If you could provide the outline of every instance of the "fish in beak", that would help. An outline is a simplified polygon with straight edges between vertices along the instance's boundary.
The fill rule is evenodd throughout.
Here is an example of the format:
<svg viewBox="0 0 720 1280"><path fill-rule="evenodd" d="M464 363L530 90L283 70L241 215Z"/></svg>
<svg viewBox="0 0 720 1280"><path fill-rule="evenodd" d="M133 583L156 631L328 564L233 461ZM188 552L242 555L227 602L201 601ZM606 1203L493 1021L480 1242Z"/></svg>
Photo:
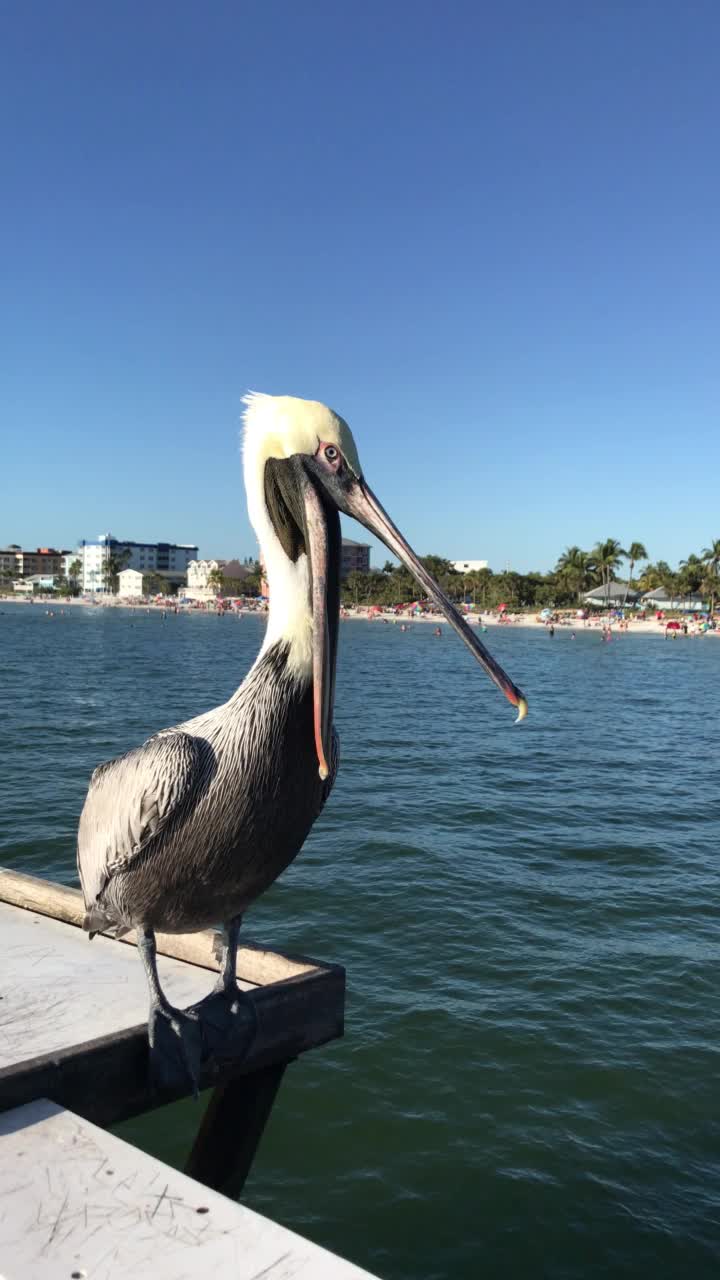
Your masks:
<svg viewBox="0 0 720 1280"><path fill-rule="evenodd" d="M528 710L526 698L487 649L426 569L363 479L352 472L335 447L321 445L314 458L303 457L303 515L312 573L315 738L321 776L326 777L334 693L334 654L329 658L327 587L329 577L326 509L331 506L355 519L379 539L408 569L426 594L435 603L493 681L518 712L516 723L524 719ZM330 466L327 459L328 447L332 450Z"/></svg>

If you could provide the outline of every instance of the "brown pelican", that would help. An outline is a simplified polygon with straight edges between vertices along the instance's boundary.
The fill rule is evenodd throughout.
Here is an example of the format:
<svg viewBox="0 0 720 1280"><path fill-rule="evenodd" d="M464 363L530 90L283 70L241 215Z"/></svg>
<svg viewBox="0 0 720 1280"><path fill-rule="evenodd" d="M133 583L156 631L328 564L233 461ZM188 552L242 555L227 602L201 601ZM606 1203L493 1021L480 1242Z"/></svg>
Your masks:
<svg viewBox="0 0 720 1280"><path fill-rule="evenodd" d="M351 431L344 420L319 402L252 394L245 399L244 470L249 512L263 555L271 595L267 631L257 660L234 694L223 705L150 737L143 745L95 769L79 823L78 864L86 908L84 927L90 932L135 929L150 991L149 1032L152 1070L158 1083L176 1086L189 1077L195 1085L203 1058L241 1051L254 1029L235 979L238 932L244 911L271 885L299 852L331 789L338 761L338 742L332 726L340 599L340 511L353 517L378 537L409 569L523 719L527 709L525 699L435 583L365 482ZM182 1012L172 1007L161 989L156 966L155 931L193 931L221 923L226 927L221 972L213 992L196 1007Z"/></svg>

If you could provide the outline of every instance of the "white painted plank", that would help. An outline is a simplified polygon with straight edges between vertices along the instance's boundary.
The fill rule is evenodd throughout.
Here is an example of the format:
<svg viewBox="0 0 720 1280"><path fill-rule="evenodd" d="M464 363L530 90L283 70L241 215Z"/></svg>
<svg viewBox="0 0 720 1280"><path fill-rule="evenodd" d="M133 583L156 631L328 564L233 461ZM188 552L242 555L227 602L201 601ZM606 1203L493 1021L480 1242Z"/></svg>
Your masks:
<svg viewBox="0 0 720 1280"><path fill-rule="evenodd" d="M267 1219L197 1183L66 1110L42 1100L0 1115L0 1278L6 1280L69 1280L73 1275L94 1280L206 1280L210 1275L238 1280L362 1280L370 1275Z"/></svg>
<svg viewBox="0 0 720 1280"><path fill-rule="evenodd" d="M141 960L136 950L100 936L90 942L87 934L77 928L0 902L0 935L2 939L2 963L0 967L0 1067L8 1067L42 1054L55 1053L144 1023L148 1014L148 992ZM205 996L212 988L215 978L212 972L166 957L158 956L160 980L170 1000L182 1008ZM251 984L238 984L250 990Z"/></svg>

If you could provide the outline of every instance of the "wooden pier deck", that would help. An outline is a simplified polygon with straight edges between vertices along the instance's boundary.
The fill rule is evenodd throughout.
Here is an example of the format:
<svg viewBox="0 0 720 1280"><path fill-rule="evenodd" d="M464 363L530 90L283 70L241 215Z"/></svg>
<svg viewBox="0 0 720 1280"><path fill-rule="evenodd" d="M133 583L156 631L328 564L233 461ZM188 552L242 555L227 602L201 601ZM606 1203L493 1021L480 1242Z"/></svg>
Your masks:
<svg viewBox="0 0 720 1280"><path fill-rule="evenodd" d="M4 1280L159 1280L208 1280L209 1276L234 1280L372 1280L368 1273L273 1222L211 1190L68 1111L41 1100L0 1115L0 1274Z"/></svg>
<svg viewBox="0 0 720 1280"><path fill-rule="evenodd" d="M0 869L0 932L3 942L0 964L0 1275L5 1280L66 1276L156 1276L161 1280L207 1274L207 1264L228 1263L235 1277L359 1277L366 1274L220 1196L211 1196L207 1188L235 1197L242 1189L287 1065L301 1054L343 1034L344 969L247 943L238 952L237 977L254 1002L258 1030L242 1060L206 1066L199 1085L213 1090L182 1175L103 1131L105 1127L178 1099L190 1091L158 1094L149 1083L147 1064L147 989L132 935L121 941L97 936L91 943L81 928L83 909L80 891ZM158 937L160 977L170 999L182 1008L207 994L218 966L213 933L201 934ZM107 1176L100 1198L95 1171L103 1165L123 1172ZM28 1213L49 1230L31 1229Z"/></svg>

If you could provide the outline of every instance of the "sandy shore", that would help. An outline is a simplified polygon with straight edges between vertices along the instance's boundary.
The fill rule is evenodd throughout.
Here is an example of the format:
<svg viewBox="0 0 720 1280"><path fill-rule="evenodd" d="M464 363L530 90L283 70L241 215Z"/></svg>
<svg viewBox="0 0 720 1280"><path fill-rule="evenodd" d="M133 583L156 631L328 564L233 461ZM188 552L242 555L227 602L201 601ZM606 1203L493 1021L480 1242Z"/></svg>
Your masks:
<svg viewBox="0 0 720 1280"><path fill-rule="evenodd" d="M464 615L471 625L489 628L548 630L548 624L531 615L518 614L502 617L496 613L472 614ZM446 620L442 614L419 615L399 615L386 611L369 616L366 611L355 612L350 610L344 616L379 623L399 624L404 622L407 627L417 624L431 624L435 626L448 626ZM644 620L628 620L627 627L621 627L617 621L611 621L610 628L613 635L623 634L665 636L666 621L653 618ZM589 619L575 619L570 622L554 622L555 632L578 633L585 631L600 632L609 625L606 617L593 617ZM691 621L688 625L688 636L701 633ZM720 636L720 632L709 631L703 634ZM681 630L680 637L686 638Z"/></svg>
<svg viewBox="0 0 720 1280"><path fill-rule="evenodd" d="M79 597L59 600L48 597L35 597L31 600L14 596L0 597L0 611L5 604L20 605L46 612L59 613L69 607L99 607L174 612L175 605L115 598L92 601ZM362 608L343 610L342 619L405 626L423 625L448 626L443 614L435 613L418 615L398 614L389 610L377 612ZM532 614L500 614L493 612L478 614L473 612L465 615L470 626L548 630L548 624ZM628 619L626 627L613 620L609 625L613 635L665 635L666 621L652 617L645 620ZM588 619L579 618L554 623L555 632L602 631L609 624L605 616L594 616ZM720 637L720 631L702 632L693 621L688 621L687 638L704 634ZM211 613L215 611L181 605L178 612ZM264 615L264 610L241 608L234 611L246 615ZM686 638L681 630L678 636Z"/></svg>

